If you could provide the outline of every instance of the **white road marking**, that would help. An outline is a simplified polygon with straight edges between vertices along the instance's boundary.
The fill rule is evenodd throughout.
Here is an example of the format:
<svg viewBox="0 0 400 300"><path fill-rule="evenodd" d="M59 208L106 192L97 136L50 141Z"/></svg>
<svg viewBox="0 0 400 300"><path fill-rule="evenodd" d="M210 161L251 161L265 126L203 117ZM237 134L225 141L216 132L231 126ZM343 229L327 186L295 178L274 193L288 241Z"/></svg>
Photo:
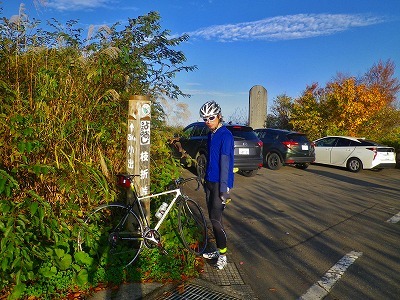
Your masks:
<svg viewBox="0 0 400 300"><path fill-rule="evenodd" d="M341 277L349 266L354 263L355 260L364 254L361 252L351 251L343 257L329 270L327 272L320 280L311 287L309 289L306 293L301 296L298 300L314 300L323 299L330 291L334 285Z"/></svg>
<svg viewBox="0 0 400 300"><path fill-rule="evenodd" d="M386 222L391 223L396 223L400 221L400 212L398 213L391 218L386 221Z"/></svg>

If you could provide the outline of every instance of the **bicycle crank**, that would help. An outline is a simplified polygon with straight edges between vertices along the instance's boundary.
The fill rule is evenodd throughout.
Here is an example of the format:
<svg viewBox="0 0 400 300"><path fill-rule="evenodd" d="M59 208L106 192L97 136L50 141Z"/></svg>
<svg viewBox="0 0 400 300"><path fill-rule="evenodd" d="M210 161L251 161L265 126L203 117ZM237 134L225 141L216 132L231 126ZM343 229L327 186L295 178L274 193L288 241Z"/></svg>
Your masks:
<svg viewBox="0 0 400 300"><path fill-rule="evenodd" d="M161 238L161 237L158 231L153 229L148 229L144 234L144 240L146 247L150 248L154 248L159 246Z"/></svg>
<svg viewBox="0 0 400 300"><path fill-rule="evenodd" d="M168 253L164 248L162 245L161 240L161 236L157 230L152 229L148 229L144 234L144 240L146 247L151 248L158 248L162 254L168 254Z"/></svg>

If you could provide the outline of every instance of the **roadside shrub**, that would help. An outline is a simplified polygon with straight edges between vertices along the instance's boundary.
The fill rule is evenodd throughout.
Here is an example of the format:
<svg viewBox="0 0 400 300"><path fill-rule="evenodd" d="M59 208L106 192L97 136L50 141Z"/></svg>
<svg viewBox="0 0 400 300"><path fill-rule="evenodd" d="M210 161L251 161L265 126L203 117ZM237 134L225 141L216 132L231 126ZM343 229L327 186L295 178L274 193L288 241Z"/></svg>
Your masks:
<svg viewBox="0 0 400 300"><path fill-rule="evenodd" d="M69 291L88 291L96 285L144 278L162 280L165 270L159 270L145 275L136 273L150 268L150 260L142 260L140 267L130 273L126 270L106 273L99 271L94 278L89 279L88 264L102 264L93 260L89 253L78 252L76 242L79 227L86 213L100 203L115 200L121 196L114 183L114 175L125 170L125 150L127 130L127 110L129 95L150 95L153 103L152 113L151 188L156 191L163 190L170 181L179 174L179 165L172 157L165 142L169 136L162 109L156 101L160 92L172 101L180 95L185 96L172 81L177 72L195 70L194 66L184 66L186 59L182 52L172 49L188 39L186 35L174 38L169 37L169 31L161 29L159 15L153 12L129 21L125 28L118 32L118 24L108 28L103 27L86 39L81 38L82 29L76 28L76 21L70 21L63 25L53 20L45 30L40 28L40 21L31 22L22 9L18 18L11 21L3 17L0 21L0 228L1 235L0 254L2 258L0 272L0 291L11 299L25 298L54 299L66 297ZM175 253L172 240L171 255L176 258L180 250ZM192 273L192 269L180 268L185 272Z"/></svg>

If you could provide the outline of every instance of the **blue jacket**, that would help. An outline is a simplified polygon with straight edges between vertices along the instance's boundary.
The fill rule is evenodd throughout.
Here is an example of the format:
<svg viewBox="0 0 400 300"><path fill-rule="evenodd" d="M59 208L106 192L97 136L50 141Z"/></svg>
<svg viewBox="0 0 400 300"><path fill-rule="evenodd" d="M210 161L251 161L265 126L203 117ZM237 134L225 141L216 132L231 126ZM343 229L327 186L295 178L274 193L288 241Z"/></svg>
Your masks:
<svg viewBox="0 0 400 300"><path fill-rule="evenodd" d="M227 190L233 187L234 177L233 169L234 163L234 139L231 132L224 126L218 128L215 133L209 132L208 135L208 150L207 165L205 179L210 182L220 182L220 192L227 192Z"/></svg>

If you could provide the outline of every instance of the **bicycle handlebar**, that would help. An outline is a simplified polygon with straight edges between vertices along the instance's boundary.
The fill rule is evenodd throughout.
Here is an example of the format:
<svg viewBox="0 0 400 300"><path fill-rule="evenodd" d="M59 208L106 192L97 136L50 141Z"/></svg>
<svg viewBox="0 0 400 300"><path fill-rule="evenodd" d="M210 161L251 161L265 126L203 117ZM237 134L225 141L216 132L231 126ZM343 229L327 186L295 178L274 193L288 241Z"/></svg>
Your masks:
<svg viewBox="0 0 400 300"><path fill-rule="evenodd" d="M197 182L197 186L195 190L198 191L200 189L201 179L201 178L197 176L198 177L181 178L179 178L174 181L176 186L178 187L182 186L186 183L192 180L196 180Z"/></svg>

